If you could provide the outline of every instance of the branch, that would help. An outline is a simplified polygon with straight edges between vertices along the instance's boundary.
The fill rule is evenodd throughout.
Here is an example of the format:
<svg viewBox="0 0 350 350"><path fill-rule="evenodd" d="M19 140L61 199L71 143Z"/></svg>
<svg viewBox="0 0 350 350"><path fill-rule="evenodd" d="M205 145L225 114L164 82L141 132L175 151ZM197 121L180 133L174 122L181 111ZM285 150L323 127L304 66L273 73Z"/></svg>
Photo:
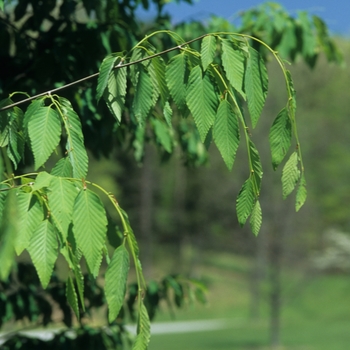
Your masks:
<svg viewBox="0 0 350 350"><path fill-rule="evenodd" d="M24 103L29 102L35 99L43 96L52 94L72 86L78 84L96 77L100 74L99 72L95 73L67 84L52 90L46 91L14 103L3 107L0 110L2 112L9 109ZM205 34L196 38L173 47L163 51L135 61L117 65L112 68L114 69L118 69L126 67L143 62L168 53L179 49L180 50L185 46L202 39L209 34Z"/></svg>

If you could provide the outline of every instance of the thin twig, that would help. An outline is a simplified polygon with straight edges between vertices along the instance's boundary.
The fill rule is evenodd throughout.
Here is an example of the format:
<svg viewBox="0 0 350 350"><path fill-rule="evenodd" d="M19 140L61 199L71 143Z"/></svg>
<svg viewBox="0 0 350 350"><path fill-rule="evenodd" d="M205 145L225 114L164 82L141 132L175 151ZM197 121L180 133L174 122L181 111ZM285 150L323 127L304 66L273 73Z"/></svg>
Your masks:
<svg viewBox="0 0 350 350"><path fill-rule="evenodd" d="M35 99L46 95L55 93L59 91L80 83L91 79L98 76L100 73L98 72L67 84L62 86L30 97L14 103L3 107L0 109L0 113L1 112L19 105L24 103L29 102ZM118 69L126 67L146 61L156 57L161 56L168 53L178 49L181 50L183 46L188 45L203 38L209 34L205 34L196 38L178 45L163 51L135 61L123 64L119 64L113 67L113 69Z"/></svg>

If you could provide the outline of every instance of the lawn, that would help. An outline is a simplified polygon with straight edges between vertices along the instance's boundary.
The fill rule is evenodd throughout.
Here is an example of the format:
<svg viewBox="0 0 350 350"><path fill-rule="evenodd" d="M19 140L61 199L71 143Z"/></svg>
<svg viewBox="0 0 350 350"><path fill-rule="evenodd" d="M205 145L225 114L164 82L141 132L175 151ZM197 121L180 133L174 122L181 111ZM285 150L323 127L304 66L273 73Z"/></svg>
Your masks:
<svg viewBox="0 0 350 350"><path fill-rule="evenodd" d="M254 349L265 350L269 349L269 337L268 285L262 285L263 295L261 306L261 314L259 320L252 320L249 316L249 307L250 299L248 275L250 261L230 255L214 255L209 255L201 269L203 278L209 282L208 306L193 305L176 312L176 321L202 319L227 319L227 327L221 329L169 334L154 334L151 339L149 350L176 350L180 349L191 350L220 350L246 350ZM282 350L349 350L350 344L350 276L344 275L327 275L305 276L301 272L291 271L285 271L283 277L283 303L281 335ZM169 321L170 317L165 308L156 321Z"/></svg>

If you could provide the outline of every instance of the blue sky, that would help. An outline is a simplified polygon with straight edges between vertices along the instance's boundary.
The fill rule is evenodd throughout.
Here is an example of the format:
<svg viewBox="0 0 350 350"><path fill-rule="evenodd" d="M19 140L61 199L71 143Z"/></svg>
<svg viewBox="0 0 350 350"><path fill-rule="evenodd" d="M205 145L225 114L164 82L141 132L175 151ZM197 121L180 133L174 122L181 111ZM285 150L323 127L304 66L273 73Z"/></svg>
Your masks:
<svg viewBox="0 0 350 350"><path fill-rule="evenodd" d="M244 10L263 3L263 1L243 0L194 0L195 5L189 5L185 3L177 4L174 2L166 5L165 10L172 15L174 23L189 19L204 20L212 14L223 17L231 21L235 19L240 11ZM295 13L299 10L305 10L322 18L327 24L332 34L338 34L350 36L350 0L335 1L327 0L294 0L292 1L282 0L277 2L283 5L291 14Z"/></svg>

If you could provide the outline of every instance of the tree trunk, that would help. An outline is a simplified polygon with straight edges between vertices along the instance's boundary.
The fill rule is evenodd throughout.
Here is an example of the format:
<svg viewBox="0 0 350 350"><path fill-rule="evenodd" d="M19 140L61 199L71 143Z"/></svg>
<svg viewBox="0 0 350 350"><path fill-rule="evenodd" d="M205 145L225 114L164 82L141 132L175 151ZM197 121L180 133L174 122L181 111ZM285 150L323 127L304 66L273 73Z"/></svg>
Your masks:
<svg viewBox="0 0 350 350"><path fill-rule="evenodd" d="M256 320L260 318L261 289L261 283L264 279L266 274L267 264L267 233L264 225L257 238L255 253L254 263L251 275L251 294L250 311L250 315L253 320Z"/></svg>
<svg viewBox="0 0 350 350"><path fill-rule="evenodd" d="M174 200L174 216L173 218L174 226L176 229L177 238L176 243L178 260L174 261L175 264L174 269L177 272L181 272L185 274L187 266L187 259L186 248L189 242L188 235L186 231L186 199L187 177L187 170L179 159L177 159L175 167Z"/></svg>
<svg viewBox="0 0 350 350"><path fill-rule="evenodd" d="M144 153L144 160L141 174L140 191L140 237L142 241L142 249L141 253L142 257L143 269L145 276L149 277L152 275L153 255L153 229L154 207L154 152L151 145L147 144L146 143Z"/></svg>
<svg viewBox="0 0 350 350"><path fill-rule="evenodd" d="M270 341L272 349L278 349L280 345L280 326L281 322L280 318L281 312L281 268L282 242L281 231L274 229L270 233L270 272L269 276L270 284Z"/></svg>

